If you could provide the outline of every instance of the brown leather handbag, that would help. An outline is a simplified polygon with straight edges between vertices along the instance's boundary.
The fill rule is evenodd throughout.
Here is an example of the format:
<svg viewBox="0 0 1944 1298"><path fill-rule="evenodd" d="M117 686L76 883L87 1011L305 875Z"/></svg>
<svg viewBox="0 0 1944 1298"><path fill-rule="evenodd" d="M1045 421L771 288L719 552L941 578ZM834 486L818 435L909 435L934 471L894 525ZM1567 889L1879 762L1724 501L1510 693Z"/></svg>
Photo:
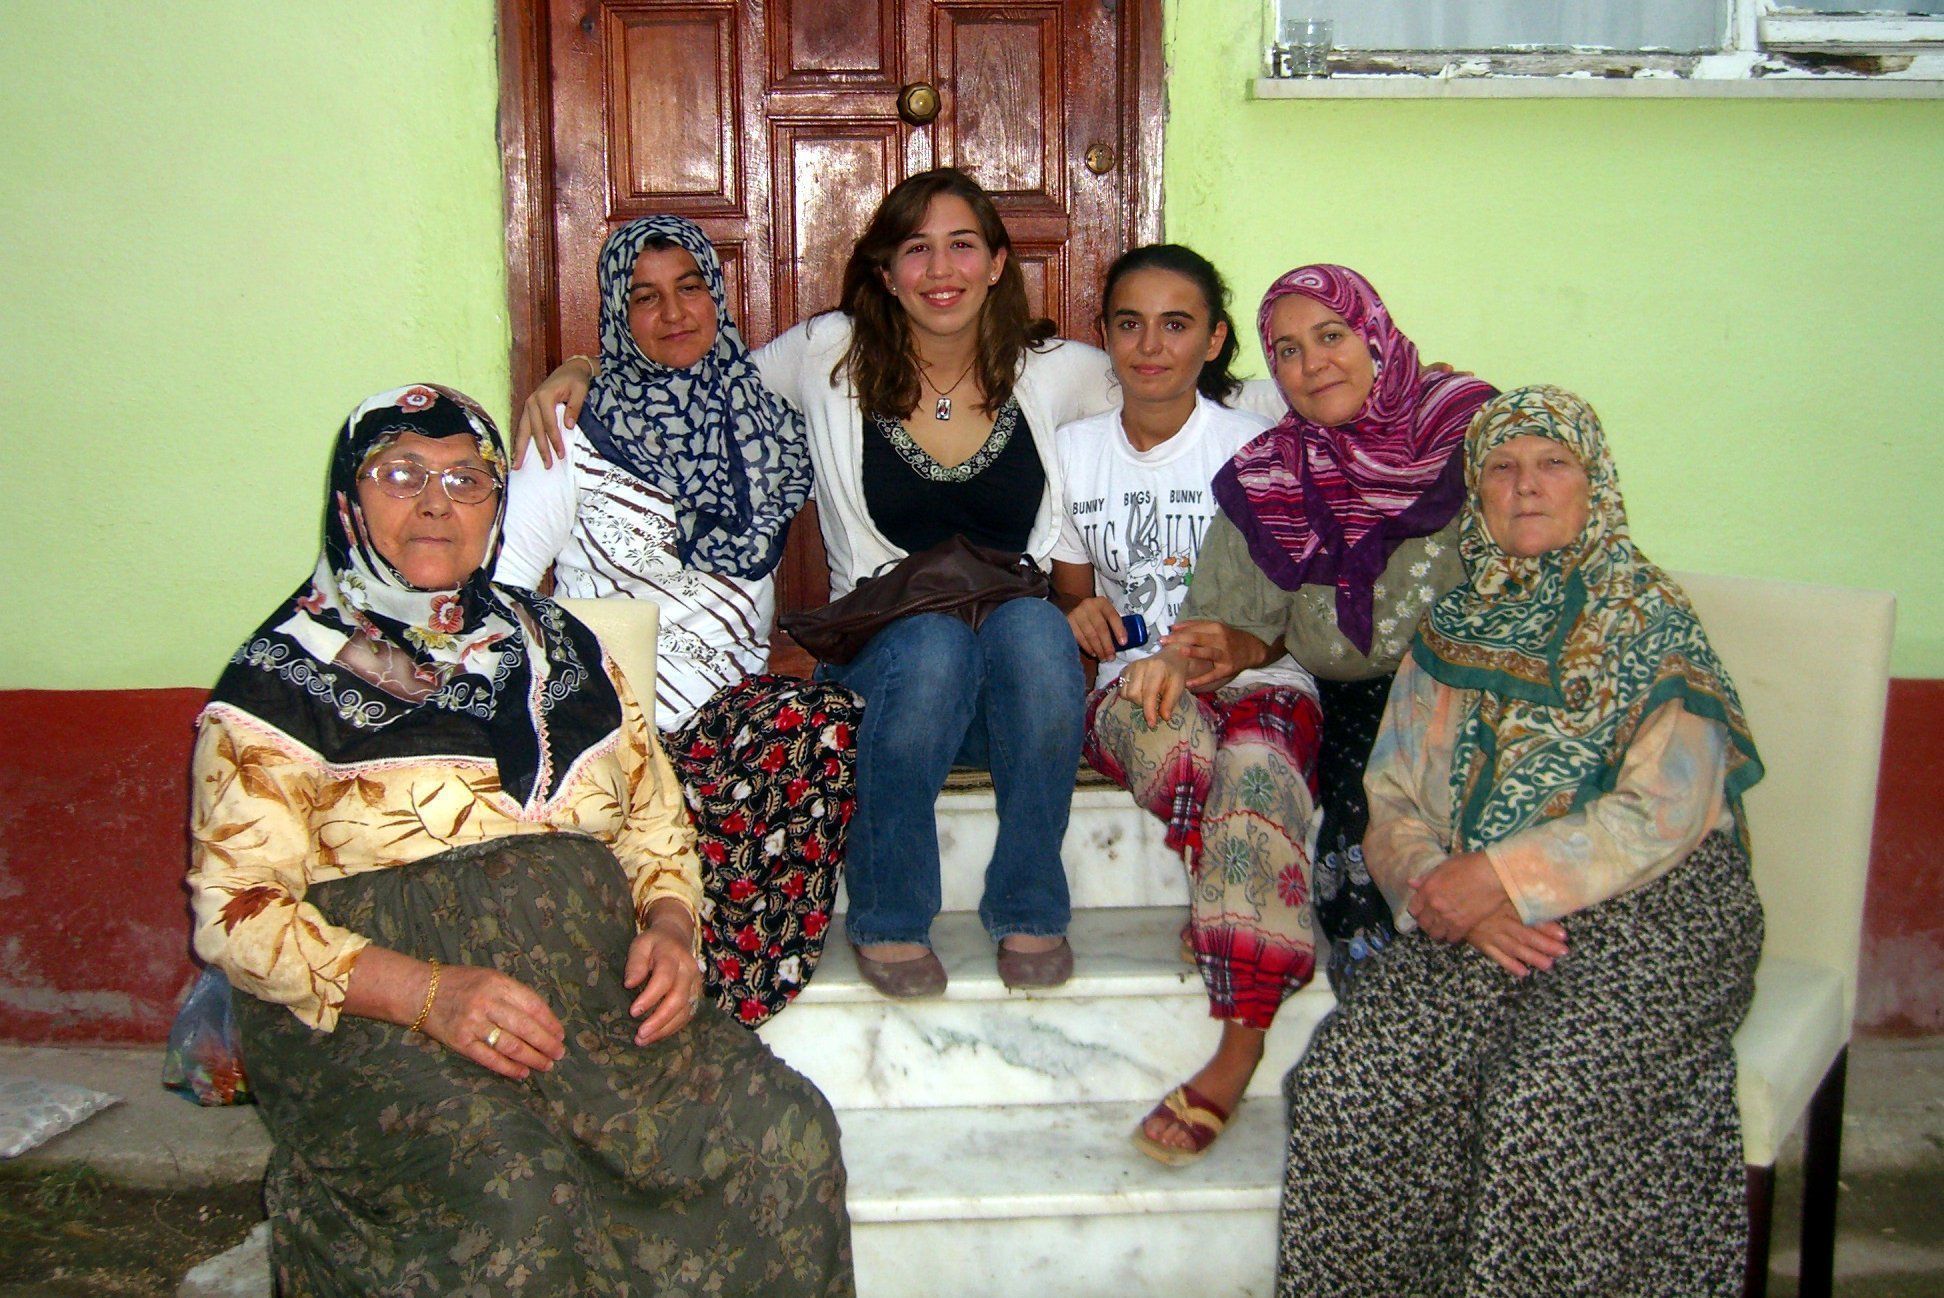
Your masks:
<svg viewBox="0 0 1944 1298"><path fill-rule="evenodd" d="M954 614L976 631L993 609L1016 598L1046 598L1051 590L1047 575L1023 555L979 546L958 534L931 548L907 556L880 574L860 581L850 593L820 608L789 613L779 618L781 628L820 661L840 665L851 662L877 632L896 620L915 614L933 612Z"/></svg>

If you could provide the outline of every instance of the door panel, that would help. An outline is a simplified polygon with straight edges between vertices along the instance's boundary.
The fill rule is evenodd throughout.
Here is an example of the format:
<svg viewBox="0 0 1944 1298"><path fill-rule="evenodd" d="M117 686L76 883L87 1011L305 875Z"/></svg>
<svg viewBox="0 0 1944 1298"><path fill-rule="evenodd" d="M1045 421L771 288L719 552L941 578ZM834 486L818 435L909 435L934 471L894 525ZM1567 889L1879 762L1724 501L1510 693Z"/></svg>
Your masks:
<svg viewBox="0 0 1944 1298"><path fill-rule="evenodd" d="M1065 209L1061 85L1061 13L1058 5L1007 5L1003 10L939 3L934 16L934 57L939 80L954 90L957 111L937 124L943 160L976 176L989 191L1015 209L1034 207L1057 212Z"/></svg>
<svg viewBox="0 0 1944 1298"><path fill-rule="evenodd" d="M609 148L616 213L627 212L627 218L658 211L736 211L739 174L734 67L737 54L733 11L683 6L660 10L618 9L610 12L609 62L605 83L611 90Z"/></svg>
<svg viewBox="0 0 1944 1298"><path fill-rule="evenodd" d="M1007 223L1033 306L1072 336L1091 338L1097 284L1111 258L1127 245L1159 237L1160 0L499 0L515 394L525 394L563 355L597 350L598 304L593 266L609 230L640 215L663 211L696 219L722 254L732 310L752 345L835 303L851 245L884 193L911 172L943 163L963 167L991 191ZM780 609L814 606L828 596L813 510L797 521L778 580ZM921 81L939 90L940 115L928 125L902 121L897 105L900 88ZM1096 144L1112 150L1112 165L1098 175L1082 161Z"/></svg>
<svg viewBox="0 0 1944 1298"><path fill-rule="evenodd" d="M843 275L856 233L864 228L881 197L900 177L903 151L896 122L855 124L779 123L773 129L777 220L774 230L777 261L774 287L777 319L795 321L838 306Z"/></svg>
<svg viewBox="0 0 1944 1298"><path fill-rule="evenodd" d="M767 9L771 89L898 88L894 79L898 58L899 0L772 0Z"/></svg>

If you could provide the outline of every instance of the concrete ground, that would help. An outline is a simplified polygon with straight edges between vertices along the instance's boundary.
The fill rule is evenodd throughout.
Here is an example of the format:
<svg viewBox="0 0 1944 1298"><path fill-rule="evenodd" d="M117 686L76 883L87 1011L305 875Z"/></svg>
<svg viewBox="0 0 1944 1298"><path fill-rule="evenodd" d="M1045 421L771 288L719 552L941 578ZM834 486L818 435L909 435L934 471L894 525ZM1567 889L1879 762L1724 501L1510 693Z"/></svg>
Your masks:
<svg viewBox="0 0 1944 1298"><path fill-rule="evenodd" d="M1838 1292L1851 1298L1901 1298L1944 1293L1944 1038L1909 1041L1859 1041L1852 1047L1843 1143L1843 1172L1837 1253ZM228 1186L261 1178L270 1144L253 1107L202 1110L159 1087L161 1050L0 1046L0 1075L22 1075L77 1083L121 1096L123 1101L10 1164L21 1171L87 1166L115 1182L158 1189ZM1794 1293L1796 1226L1801 1187L1799 1137L1779 1163L1772 1293L1784 1298Z"/></svg>

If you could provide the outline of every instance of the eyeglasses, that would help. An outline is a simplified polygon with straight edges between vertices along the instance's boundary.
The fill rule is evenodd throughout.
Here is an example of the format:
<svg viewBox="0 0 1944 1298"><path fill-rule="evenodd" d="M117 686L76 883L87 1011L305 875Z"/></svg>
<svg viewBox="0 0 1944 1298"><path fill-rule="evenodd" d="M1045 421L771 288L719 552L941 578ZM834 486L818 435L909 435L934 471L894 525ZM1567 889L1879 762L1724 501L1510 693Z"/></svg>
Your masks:
<svg viewBox="0 0 1944 1298"><path fill-rule="evenodd" d="M461 466L435 472L423 464L411 459L397 459L382 462L364 471L362 476L371 478L385 494L398 499L415 499L424 492L429 481L436 476L441 482L444 492L452 502L462 504L479 504L491 499L499 489L498 480L484 468Z"/></svg>

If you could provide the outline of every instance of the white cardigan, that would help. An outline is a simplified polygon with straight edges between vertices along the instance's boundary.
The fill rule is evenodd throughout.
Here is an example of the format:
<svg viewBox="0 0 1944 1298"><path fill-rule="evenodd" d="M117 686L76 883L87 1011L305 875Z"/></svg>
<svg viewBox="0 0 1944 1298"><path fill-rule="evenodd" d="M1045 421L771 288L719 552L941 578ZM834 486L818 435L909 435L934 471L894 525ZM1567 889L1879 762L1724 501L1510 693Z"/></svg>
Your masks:
<svg viewBox="0 0 1944 1298"><path fill-rule="evenodd" d="M848 376L829 377L848 347L852 329L847 316L832 311L798 324L754 353L763 381L770 390L798 407L804 413L815 476L820 526L829 562L833 599L906 555L874 525L865 502L862 475L864 416ZM1114 406L1109 364L1101 350L1068 340L1055 340L1026 353L1014 391L1031 431L1047 480L1028 543L1027 553L1044 567L1059 536L1066 503L1054 434L1060 425Z"/></svg>

